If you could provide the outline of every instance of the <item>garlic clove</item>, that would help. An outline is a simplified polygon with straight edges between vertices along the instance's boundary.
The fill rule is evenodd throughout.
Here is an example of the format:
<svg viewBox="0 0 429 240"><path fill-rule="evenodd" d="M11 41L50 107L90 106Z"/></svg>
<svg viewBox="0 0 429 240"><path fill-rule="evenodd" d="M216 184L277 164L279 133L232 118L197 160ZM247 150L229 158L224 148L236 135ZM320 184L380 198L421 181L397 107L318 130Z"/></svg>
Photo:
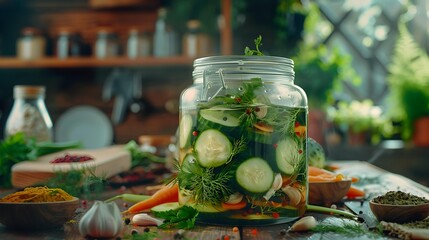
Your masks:
<svg viewBox="0 0 429 240"><path fill-rule="evenodd" d="M228 197L228 200L224 203L232 204L236 204L242 201L243 197L243 193L242 195L240 192L236 192L232 194Z"/></svg>
<svg viewBox="0 0 429 240"><path fill-rule="evenodd" d="M296 232L304 231L308 231L317 226L318 223L316 219L312 216L307 216L303 217L296 222L290 227L289 231Z"/></svg>
<svg viewBox="0 0 429 240"><path fill-rule="evenodd" d="M164 220L155 218L145 213L140 213L142 214L137 214L133 216L132 221L133 224L141 226L158 226L162 224Z"/></svg>
<svg viewBox="0 0 429 240"><path fill-rule="evenodd" d="M301 198L302 196L299 190L290 186L285 186L287 187L282 188L282 191L288 196L290 201L290 205L295 206L296 206L301 202Z"/></svg>
<svg viewBox="0 0 429 240"><path fill-rule="evenodd" d="M275 191L279 190L282 186L283 180L282 175L279 173L277 173L275 177L273 182L272 187Z"/></svg>

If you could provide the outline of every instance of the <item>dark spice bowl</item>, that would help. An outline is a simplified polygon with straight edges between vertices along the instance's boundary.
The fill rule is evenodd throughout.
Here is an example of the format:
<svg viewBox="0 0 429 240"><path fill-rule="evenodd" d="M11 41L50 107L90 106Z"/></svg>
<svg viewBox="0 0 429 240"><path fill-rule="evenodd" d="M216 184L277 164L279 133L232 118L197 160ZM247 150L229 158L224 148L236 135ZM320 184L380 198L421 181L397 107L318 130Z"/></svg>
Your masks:
<svg viewBox="0 0 429 240"><path fill-rule="evenodd" d="M407 205L387 204L375 203L372 199L369 203L370 208L372 212L379 221L391 222L398 223L404 223L423 220L429 216L429 203L426 203L414 205Z"/></svg>
<svg viewBox="0 0 429 240"><path fill-rule="evenodd" d="M75 197L73 199L68 201L48 202L0 202L0 222L8 228L28 231L29 230L36 230L53 228L61 226L69 220L74 219L75 212L79 206L79 199Z"/></svg>

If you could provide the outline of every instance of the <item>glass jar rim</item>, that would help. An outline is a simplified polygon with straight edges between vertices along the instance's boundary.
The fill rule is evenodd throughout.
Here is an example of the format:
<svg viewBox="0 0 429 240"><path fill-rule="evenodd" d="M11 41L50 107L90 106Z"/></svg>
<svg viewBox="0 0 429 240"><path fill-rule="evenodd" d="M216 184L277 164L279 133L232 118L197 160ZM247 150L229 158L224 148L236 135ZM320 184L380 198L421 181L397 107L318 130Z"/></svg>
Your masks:
<svg viewBox="0 0 429 240"><path fill-rule="evenodd" d="M293 79L295 75L294 68L294 61L288 58L275 56L258 56L254 55L250 56L240 55L226 55L222 56L212 56L195 59L193 65L194 69L193 74L194 79L200 78L207 69L223 69L223 73L227 72L233 74L250 74L273 75L284 75L292 78Z"/></svg>
<svg viewBox="0 0 429 240"><path fill-rule="evenodd" d="M270 64L287 65L294 66L294 61L288 58L276 56L261 56L253 55L249 56L243 55L225 55L223 56L210 56L199 58L194 61L194 68L197 67L210 65L223 64L235 64L239 65L250 64Z"/></svg>

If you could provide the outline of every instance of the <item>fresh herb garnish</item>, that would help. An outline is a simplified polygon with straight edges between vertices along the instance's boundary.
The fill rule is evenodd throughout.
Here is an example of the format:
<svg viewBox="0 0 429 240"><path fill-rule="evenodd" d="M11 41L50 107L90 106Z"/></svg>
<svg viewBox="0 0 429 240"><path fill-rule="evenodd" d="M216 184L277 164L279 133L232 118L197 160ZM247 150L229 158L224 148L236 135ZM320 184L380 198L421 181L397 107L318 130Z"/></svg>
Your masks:
<svg viewBox="0 0 429 240"><path fill-rule="evenodd" d="M94 173L93 169L87 168L83 168L81 169L73 169L66 171L55 171L54 176L49 179L44 185L45 185L51 188L58 188L62 189L70 194L74 196L86 196L84 197L89 198L93 195L100 193L104 190L107 185L105 178L96 176Z"/></svg>
<svg viewBox="0 0 429 240"><path fill-rule="evenodd" d="M378 232L367 231L369 230L361 224L358 223L344 222L341 224L320 224L310 230L311 231L317 233L331 233L344 235L350 237L360 237L364 236L368 238L377 238L381 236L382 235Z"/></svg>
<svg viewBox="0 0 429 240"><path fill-rule="evenodd" d="M180 187L191 192L194 197L196 204L202 204L200 205L209 204L216 205L220 203L225 200L224 197L232 194L233 193L229 183L230 179L232 179L235 173L229 170L228 166L226 166L217 171L213 168L207 168L201 167L198 163L193 163L180 165L180 170L177 176L177 179L180 184Z"/></svg>
<svg viewBox="0 0 429 240"><path fill-rule="evenodd" d="M174 210L170 210L162 212L156 212L154 216L164 219L164 223L159 226L158 227L162 229L169 229L173 228L184 229L190 229L194 227L195 223L195 221L199 213L197 210L189 206L183 206L179 208Z"/></svg>
<svg viewBox="0 0 429 240"><path fill-rule="evenodd" d="M156 155L149 152L143 151L141 149L139 145L133 140L132 140L125 145L125 149L129 151L131 155L132 163L131 169L132 168L138 166L147 166L151 164L152 163L165 163L166 161L165 157L160 157Z"/></svg>
<svg viewBox="0 0 429 240"><path fill-rule="evenodd" d="M259 50L259 46L262 46L262 38L260 34L254 41L256 50L252 50L248 47L245 47L245 48L244 52L246 56L253 56L251 55L263 56L264 54Z"/></svg>

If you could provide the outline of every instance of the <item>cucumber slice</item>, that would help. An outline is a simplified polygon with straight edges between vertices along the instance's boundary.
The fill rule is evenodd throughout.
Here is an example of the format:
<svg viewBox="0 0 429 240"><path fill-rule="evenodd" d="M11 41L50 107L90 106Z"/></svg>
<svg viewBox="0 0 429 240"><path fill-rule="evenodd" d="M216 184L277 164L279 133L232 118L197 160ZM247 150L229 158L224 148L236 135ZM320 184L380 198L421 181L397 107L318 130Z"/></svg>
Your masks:
<svg viewBox="0 0 429 240"><path fill-rule="evenodd" d="M263 193L268 191L271 187L274 180L274 173L268 163L264 159L256 157L254 157L245 161L239 165L236 171L236 179L238 184L245 190L252 193Z"/></svg>
<svg viewBox="0 0 429 240"><path fill-rule="evenodd" d="M189 146L191 137L190 137L192 133L191 134L193 123L192 115L186 114L182 116L179 128L179 144L180 148L183 148Z"/></svg>
<svg viewBox="0 0 429 240"><path fill-rule="evenodd" d="M155 213L164 212L171 210L175 210L181 207L179 203L177 202L169 202L171 203L167 203L161 204L152 208L151 207L151 211Z"/></svg>
<svg viewBox="0 0 429 240"><path fill-rule="evenodd" d="M217 130L213 129L208 129L210 130L203 131L199 136L196 141L194 148L197 155L197 159L201 166L206 167L218 167L226 163L229 159L232 153L232 145L230 141L224 134Z"/></svg>
<svg viewBox="0 0 429 240"><path fill-rule="evenodd" d="M239 117L233 115L227 112L229 111L233 111L232 109L228 110L225 108L212 108L208 109L204 109L200 110L200 116L207 120L224 126L231 127L236 127L240 125L240 122Z"/></svg>
<svg viewBox="0 0 429 240"><path fill-rule="evenodd" d="M299 144L293 139L289 137L282 140L277 143L276 154L276 163L279 170L283 173L288 175L292 175L295 171L295 169L300 160L301 157L300 150L302 150L299 146Z"/></svg>

